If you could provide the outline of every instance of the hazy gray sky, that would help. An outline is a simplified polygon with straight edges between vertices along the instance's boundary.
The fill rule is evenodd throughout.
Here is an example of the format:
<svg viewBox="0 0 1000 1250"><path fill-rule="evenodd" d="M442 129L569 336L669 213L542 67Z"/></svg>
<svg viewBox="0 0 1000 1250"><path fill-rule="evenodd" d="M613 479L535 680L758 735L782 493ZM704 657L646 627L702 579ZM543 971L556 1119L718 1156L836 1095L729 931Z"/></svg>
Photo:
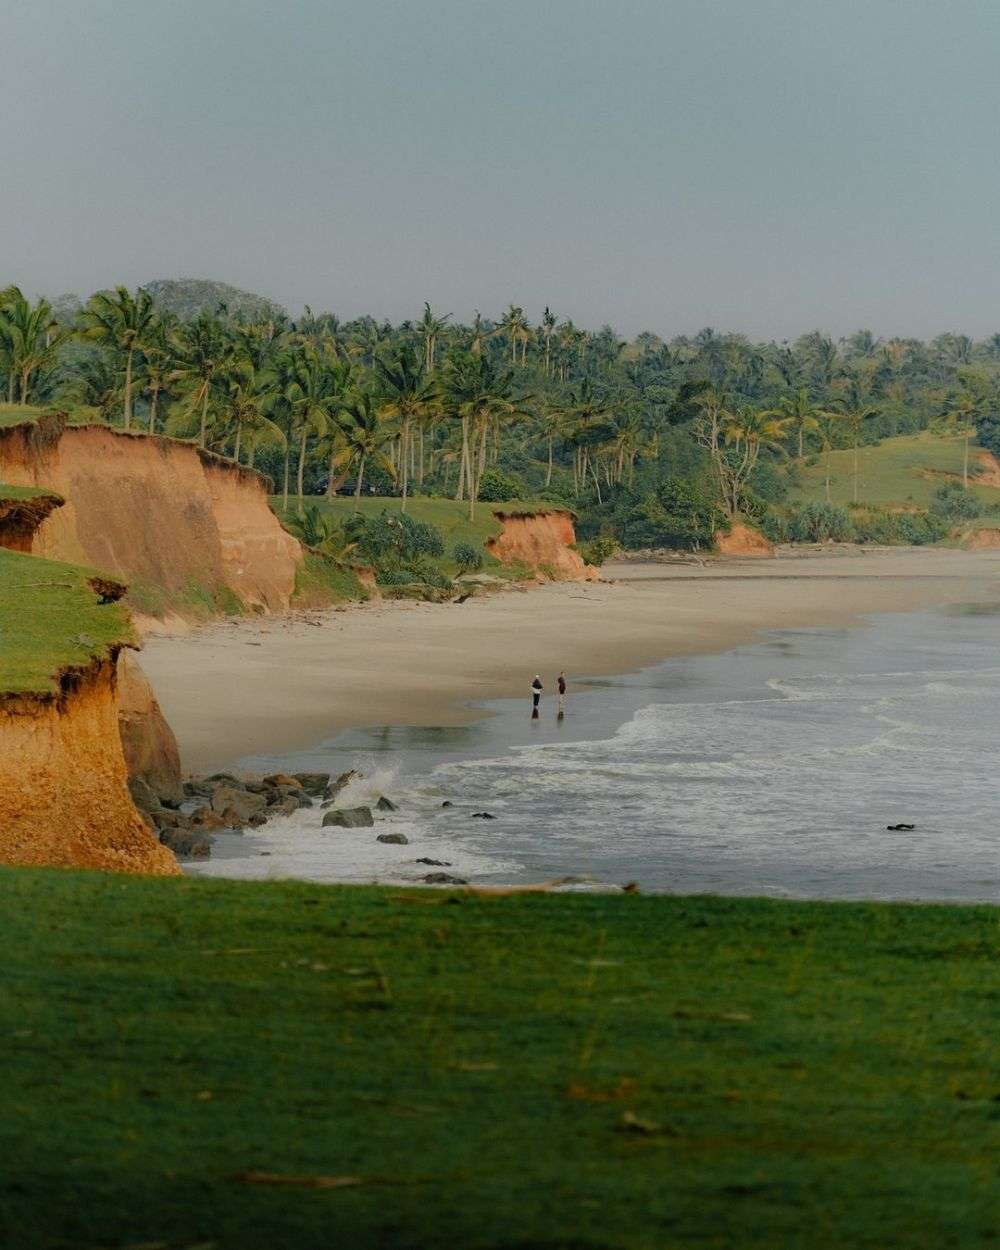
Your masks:
<svg viewBox="0 0 1000 1250"><path fill-rule="evenodd" d="M0 131L0 279L51 294L161 277L213 277L272 296L296 312L305 303L349 316L366 311L395 320L417 314L424 299L464 320L475 307L492 316L513 300L537 320L544 304L590 328L608 320L624 331L691 332L704 325L784 338L818 326L840 335L863 324L883 333L928 334L950 328L980 335L1000 330L1000 246L995 225L1000 194L1000 2L992 0L380 0L7 0L1 4L5 116Z"/></svg>

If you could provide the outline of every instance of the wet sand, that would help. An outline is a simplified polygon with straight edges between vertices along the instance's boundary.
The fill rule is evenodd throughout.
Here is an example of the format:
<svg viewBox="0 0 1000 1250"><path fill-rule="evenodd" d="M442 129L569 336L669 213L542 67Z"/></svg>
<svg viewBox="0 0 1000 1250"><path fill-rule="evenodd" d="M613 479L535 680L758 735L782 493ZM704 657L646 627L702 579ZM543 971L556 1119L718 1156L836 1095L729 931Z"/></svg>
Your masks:
<svg viewBox="0 0 1000 1250"><path fill-rule="evenodd" d="M395 602L300 615L218 623L180 637L150 637L140 659L180 744L184 768L198 772L229 766L244 756L308 748L349 727L375 725L454 725L482 714L471 705L479 701L525 694L536 670L551 688L561 667L572 676L621 673L676 655L724 650L751 639L761 630L850 624L866 613L910 611L934 604L1000 600L1000 552L900 548L749 560L713 560L705 565L607 564L600 584L561 583L506 592L449 605Z"/></svg>

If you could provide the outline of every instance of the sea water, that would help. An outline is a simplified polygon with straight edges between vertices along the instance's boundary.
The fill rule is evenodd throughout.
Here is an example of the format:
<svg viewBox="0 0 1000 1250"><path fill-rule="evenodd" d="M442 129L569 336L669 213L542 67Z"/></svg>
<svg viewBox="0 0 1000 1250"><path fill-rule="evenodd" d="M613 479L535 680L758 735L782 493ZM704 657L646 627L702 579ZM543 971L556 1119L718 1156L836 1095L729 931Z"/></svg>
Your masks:
<svg viewBox="0 0 1000 1250"><path fill-rule="evenodd" d="M535 881L570 876L620 884L635 881L643 890L847 899L1000 900L1000 804L997 781L1000 722L1000 607L974 604L913 614L875 617L852 629L775 631L727 653L675 659L625 676L572 681L566 716L558 720L551 673L538 722L530 720L531 656L525 655L525 698L487 704L485 718L459 728L390 728L350 731L308 753L242 760L248 772L361 769L366 775L343 795L343 803L370 802L383 792L400 806L371 829L321 829L322 810L307 809L246 834L219 836L211 860L189 870L211 875L405 882L439 870L482 883ZM380 844L377 832L405 832L406 846Z"/></svg>

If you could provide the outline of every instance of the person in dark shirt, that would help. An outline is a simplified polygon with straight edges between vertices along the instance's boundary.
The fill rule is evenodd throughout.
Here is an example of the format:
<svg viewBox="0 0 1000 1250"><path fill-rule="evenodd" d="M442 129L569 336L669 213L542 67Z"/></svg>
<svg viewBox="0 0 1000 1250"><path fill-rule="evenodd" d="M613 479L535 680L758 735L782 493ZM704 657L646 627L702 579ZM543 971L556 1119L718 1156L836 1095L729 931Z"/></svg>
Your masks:
<svg viewBox="0 0 1000 1250"><path fill-rule="evenodd" d="M533 702L532 707L532 719L538 719L540 698L543 690L543 685L541 681L540 675L536 674L531 685L532 698Z"/></svg>
<svg viewBox="0 0 1000 1250"><path fill-rule="evenodd" d="M557 683L558 695L558 712L560 716L564 715L567 686L565 674L562 670L559 674Z"/></svg>

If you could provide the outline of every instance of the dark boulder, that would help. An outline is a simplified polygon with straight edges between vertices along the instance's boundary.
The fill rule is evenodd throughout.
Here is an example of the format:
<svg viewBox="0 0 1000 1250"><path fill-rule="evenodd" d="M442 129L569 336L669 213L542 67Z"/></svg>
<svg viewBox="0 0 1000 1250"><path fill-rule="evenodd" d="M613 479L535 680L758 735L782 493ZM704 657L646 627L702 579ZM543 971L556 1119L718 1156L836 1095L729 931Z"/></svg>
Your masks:
<svg viewBox="0 0 1000 1250"><path fill-rule="evenodd" d="M302 784L298 779L287 774L281 773L278 773L266 776L261 780L265 786L283 789L292 788L298 790L302 790Z"/></svg>
<svg viewBox="0 0 1000 1250"><path fill-rule="evenodd" d="M322 796L330 783L330 773L297 773L292 775L295 780L299 782L301 786L309 795Z"/></svg>
<svg viewBox="0 0 1000 1250"><path fill-rule="evenodd" d="M446 873L428 873L421 879L428 884L454 884L467 885L469 881Z"/></svg>
<svg viewBox="0 0 1000 1250"><path fill-rule="evenodd" d="M472 813L472 818L476 819L491 820L497 819L490 813L484 811L482 812L478 812Z"/></svg>
<svg viewBox="0 0 1000 1250"><path fill-rule="evenodd" d="M415 863L423 864L428 866L443 867L451 866L450 861L439 861L435 859L426 857L421 857L416 860Z"/></svg>
<svg viewBox="0 0 1000 1250"><path fill-rule="evenodd" d="M377 841L381 843L399 845L408 845L409 839L403 833L386 833L377 836Z"/></svg>
<svg viewBox="0 0 1000 1250"><path fill-rule="evenodd" d="M365 806L360 807L330 810L323 816L322 827L356 828L374 826L374 821L371 809Z"/></svg>
<svg viewBox="0 0 1000 1250"><path fill-rule="evenodd" d="M376 803L376 809L380 811L397 811L399 806L385 796L381 796Z"/></svg>
<svg viewBox="0 0 1000 1250"><path fill-rule="evenodd" d="M211 803L213 810L226 816L233 815L236 819L236 823L248 823L251 817L261 812L266 806L267 801L264 795L256 794L228 785L221 785L213 793Z"/></svg>
<svg viewBox="0 0 1000 1250"><path fill-rule="evenodd" d="M158 797L148 783L142 778L137 776L129 779L128 787L135 806L142 812L151 813L161 808L161 803Z"/></svg>
<svg viewBox="0 0 1000 1250"><path fill-rule="evenodd" d="M344 772L331 782L329 776L321 795L328 803L336 798L353 780L362 778L362 774L358 770L351 769Z"/></svg>
<svg viewBox="0 0 1000 1250"><path fill-rule="evenodd" d="M210 857L212 839L207 835L199 831L180 829L168 829L161 831L160 842L169 848L179 859L206 859Z"/></svg>

